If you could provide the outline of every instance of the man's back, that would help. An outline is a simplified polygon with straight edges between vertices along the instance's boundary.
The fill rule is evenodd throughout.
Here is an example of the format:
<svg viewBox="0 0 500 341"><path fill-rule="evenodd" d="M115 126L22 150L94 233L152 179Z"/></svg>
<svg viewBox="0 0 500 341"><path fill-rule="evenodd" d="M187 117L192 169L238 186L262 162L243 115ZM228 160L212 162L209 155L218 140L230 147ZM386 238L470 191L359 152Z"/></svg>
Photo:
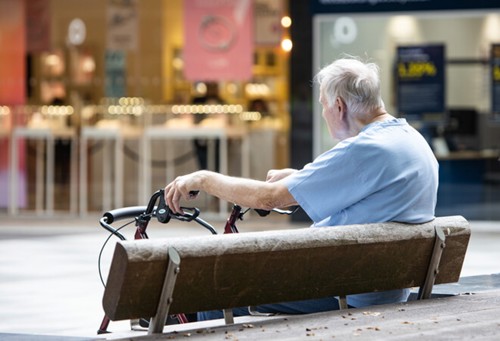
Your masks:
<svg viewBox="0 0 500 341"><path fill-rule="evenodd" d="M438 164L430 148L422 136L403 120L400 119L374 123L366 127L359 135L343 141L287 180L287 185L290 191L313 220L316 226L326 226L393 221L413 223L424 222L433 219L437 195L438 177Z"/></svg>

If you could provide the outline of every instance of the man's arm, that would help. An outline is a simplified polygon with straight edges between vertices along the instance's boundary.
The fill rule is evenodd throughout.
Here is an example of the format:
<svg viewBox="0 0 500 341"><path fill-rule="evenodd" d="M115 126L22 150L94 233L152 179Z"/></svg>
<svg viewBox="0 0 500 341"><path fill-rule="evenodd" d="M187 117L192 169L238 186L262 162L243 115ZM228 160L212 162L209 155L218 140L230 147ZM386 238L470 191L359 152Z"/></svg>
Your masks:
<svg viewBox="0 0 500 341"><path fill-rule="evenodd" d="M282 169L272 169L268 171L266 181L269 182L275 182L284 178L298 171L298 170L290 168L286 168Z"/></svg>
<svg viewBox="0 0 500 341"><path fill-rule="evenodd" d="M267 182L242 178L232 177L209 171L203 170L178 177L172 182L165 187L165 198L168 205L174 212L183 212L180 208L180 199L189 200L194 198L192 193L195 191L202 191L226 201L247 207L269 210L278 207L288 207L296 204L295 200L288 190L283 181Z"/></svg>

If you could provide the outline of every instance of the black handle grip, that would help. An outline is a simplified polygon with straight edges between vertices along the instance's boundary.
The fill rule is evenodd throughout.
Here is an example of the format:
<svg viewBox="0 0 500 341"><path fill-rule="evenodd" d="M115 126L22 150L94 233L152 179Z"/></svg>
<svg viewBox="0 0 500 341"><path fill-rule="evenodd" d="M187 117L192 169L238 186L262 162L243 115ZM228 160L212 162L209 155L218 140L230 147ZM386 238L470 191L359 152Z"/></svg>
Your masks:
<svg viewBox="0 0 500 341"><path fill-rule="evenodd" d="M270 214L271 211L260 209L254 209L258 214L259 216L264 217Z"/></svg>
<svg viewBox="0 0 500 341"><path fill-rule="evenodd" d="M105 212L102 216L106 218L106 223L111 224L115 221L127 218L134 218L140 215L146 211L147 207L145 206L130 206L132 207L127 207L116 209L109 211Z"/></svg>

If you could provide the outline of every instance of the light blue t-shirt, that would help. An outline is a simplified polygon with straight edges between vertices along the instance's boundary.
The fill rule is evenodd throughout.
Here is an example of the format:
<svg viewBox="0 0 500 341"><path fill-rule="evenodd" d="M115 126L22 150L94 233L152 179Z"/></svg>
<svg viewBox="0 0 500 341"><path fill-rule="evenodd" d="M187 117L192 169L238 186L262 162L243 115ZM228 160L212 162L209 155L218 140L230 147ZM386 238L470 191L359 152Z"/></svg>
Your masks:
<svg viewBox="0 0 500 341"><path fill-rule="evenodd" d="M423 137L403 119L393 119L369 124L356 136L345 140L321 155L301 170L292 174L284 180L288 190L313 221L314 227L385 222L391 221L409 223L421 223L433 220L437 198L438 178L438 163L430 147ZM357 307L375 304L387 303L405 300L409 290L389 292L348 296L348 304Z"/></svg>

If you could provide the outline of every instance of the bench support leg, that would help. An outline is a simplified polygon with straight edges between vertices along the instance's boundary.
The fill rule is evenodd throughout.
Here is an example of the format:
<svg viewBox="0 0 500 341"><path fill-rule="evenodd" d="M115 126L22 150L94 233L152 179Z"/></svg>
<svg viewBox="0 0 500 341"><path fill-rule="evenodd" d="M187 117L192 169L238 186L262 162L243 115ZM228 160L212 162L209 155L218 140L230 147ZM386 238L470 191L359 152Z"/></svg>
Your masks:
<svg viewBox="0 0 500 341"><path fill-rule="evenodd" d="M348 309L348 306L346 297L345 295L343 296L339 296L338 300L339 302L339 309L342 310Z"/></svg>
<svg viewBox="0 0 500 341"><path fill-rule="evenodd" d="M169 248L168 253L168 258L167 269L157 310L156 315L152 317L149 325L148 334L153 334L162 333L168 315L169 309L172 303L172 295L177 275L180 269L179 267L180 263L180 258L177 252L174 248Z"/></svg>
<svg viewBox="0 0 500 341"><path fill-rule="evenodd" d="M439 228L435 228L435 241L431 258L428 268L426 278L423 286L419 288L417 299L425 299L430 298L435 280L436 277L439 271L439 265L442 253L445 246L445 236L443 231Z"/></svg>
<svg viewBox="0 0 500 341"><path fill-rule="evenodd" d="M225 324L234 324L234 317L232 309L223 309L224 319L225 320Z"/></svg>

